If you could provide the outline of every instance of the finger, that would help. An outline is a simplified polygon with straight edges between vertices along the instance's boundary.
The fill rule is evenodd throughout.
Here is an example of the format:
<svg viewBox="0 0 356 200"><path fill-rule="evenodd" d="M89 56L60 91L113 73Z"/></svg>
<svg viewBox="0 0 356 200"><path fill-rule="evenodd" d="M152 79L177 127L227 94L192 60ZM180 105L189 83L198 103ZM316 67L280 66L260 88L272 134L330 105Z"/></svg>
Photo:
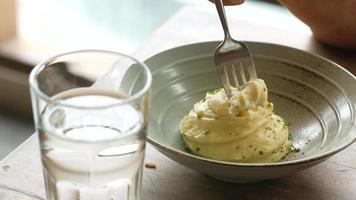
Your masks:
<svg viewBox="0 0 356 200"><path fill-rule="evenodd" d="M224 5L239 5L243 3L244 3L245 0L223 0Z"/></svg>
<svg viewBox="0 0 356 200"><path fill-rule="evenodd" d="M227 6L234 5L239 5L245 2L245 0L223 0L223 4ZM211 1L213 4L214 2L214 0L208 0Z"/></svg>

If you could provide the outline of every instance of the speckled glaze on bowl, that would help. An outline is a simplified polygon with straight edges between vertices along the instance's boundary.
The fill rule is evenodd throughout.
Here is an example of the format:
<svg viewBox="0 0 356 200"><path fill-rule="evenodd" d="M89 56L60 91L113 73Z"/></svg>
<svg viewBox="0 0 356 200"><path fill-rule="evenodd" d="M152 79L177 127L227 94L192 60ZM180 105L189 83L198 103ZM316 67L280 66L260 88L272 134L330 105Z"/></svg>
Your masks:
<svg viewBox="0 0 356 200"><path fill-rule="evenodd" d="M264 79L269 89L269 99L274 103L276 112L290 123L290 131L293 137L293 145L301 150L298 152L290 152L283 161L275 163L236 163L213 160L193 155L186 151L179 130L179 122L192 108L194 103L202 99L207 91L221 86L218 80L213 61L213 53L219 42L206 42L177 47L158 54L144 61L153 72L153 78L148 135L148 141L152 144L161 152L170 158L185 166L208 175L217 179L232 182L253 182L285 176L315 165L348 146L355 141L356 135L354 124L355 119L356 85L356 80L353 75L338 65L326 59L293 48L272 44L253 42L247 42L255 61L258 77Z"/></svg>

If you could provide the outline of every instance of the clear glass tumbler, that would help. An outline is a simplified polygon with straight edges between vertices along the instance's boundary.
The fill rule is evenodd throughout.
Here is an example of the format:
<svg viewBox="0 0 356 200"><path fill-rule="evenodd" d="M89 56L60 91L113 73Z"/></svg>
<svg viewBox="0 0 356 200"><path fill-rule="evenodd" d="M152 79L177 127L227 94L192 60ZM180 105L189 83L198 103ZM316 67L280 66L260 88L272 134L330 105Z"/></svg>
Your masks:
<svg viewBox="0 0 356 200"><path fill-rule="evenodd" d="M148 92L152 79L151 74L146 65L129 56L114 52L94 50L86 50L67 53L53 57L37 65L30 74L30 86L35 124L39 138L47 198L49 200L135 200L139 198L146 139Z"/></svg>

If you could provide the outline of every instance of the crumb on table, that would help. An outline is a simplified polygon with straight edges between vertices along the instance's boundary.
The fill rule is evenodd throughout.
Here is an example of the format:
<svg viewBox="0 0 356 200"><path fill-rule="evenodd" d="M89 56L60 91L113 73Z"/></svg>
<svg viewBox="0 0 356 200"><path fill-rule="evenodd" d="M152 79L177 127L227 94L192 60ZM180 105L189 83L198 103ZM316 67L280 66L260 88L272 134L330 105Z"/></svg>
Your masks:
<svg viewBox="0 0 356 200"><path fill-rule="evenodd" d="M145 165L146 168L152 169L156 169L157 168L156 164L148 162L146 162Z"/></svg>

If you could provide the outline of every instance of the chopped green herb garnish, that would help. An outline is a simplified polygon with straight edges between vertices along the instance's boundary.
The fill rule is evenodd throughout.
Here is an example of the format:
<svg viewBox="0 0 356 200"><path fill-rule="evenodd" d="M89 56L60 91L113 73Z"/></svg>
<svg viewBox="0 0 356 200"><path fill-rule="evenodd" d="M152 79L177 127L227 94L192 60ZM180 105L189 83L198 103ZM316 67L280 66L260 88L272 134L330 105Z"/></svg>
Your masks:
<svg viewBox="0 0 356 200"><path fill-rule="evenodd" d="M300 149L295 147L295 146L292 145L291 148L292 153L293 152L297 152L296 153L300 151Z"/></svg>
<svg viewBox="0 0 356 200"><path fill-rule="evenodd" d="M189 147L185 146L185 150L189 153L192 153L191 149Z"/></svg>
<svg viewBox="0 0 356 200"><path fill-rule="evenodd" d="M261 155L265 154L264 153L264 152L260 150L259 153Z"/></svg>
<svg viewBox="0 0 356 200"><path fill-rule="evenodd" d="M284 155L281 159L282 160L286 159L287 155L288 154Z"/></svg>
<svg viewBox="0 0 356 200"><path fill-rule="evenodd" d="M200 148L196 148L196 151L199 152L200 150Z"/></svg>
<svg viewBox="0 0 356 200"><path fill-rule="evenodd" d="M220 90L221 89L216 89L206 92L211 95L218 93Z"/></svg>
<svg viewBox="0 0 356 200"><path fill-rule="evenodd" d="M288 140L292 140L292 136L289 132L288 136Z"/></svg>
<svg viewBox="0 0 356 200"><path fill-rule="evenodd" d="M289 127L289 123L284 123L283 128L285 129Z"/></svg>

